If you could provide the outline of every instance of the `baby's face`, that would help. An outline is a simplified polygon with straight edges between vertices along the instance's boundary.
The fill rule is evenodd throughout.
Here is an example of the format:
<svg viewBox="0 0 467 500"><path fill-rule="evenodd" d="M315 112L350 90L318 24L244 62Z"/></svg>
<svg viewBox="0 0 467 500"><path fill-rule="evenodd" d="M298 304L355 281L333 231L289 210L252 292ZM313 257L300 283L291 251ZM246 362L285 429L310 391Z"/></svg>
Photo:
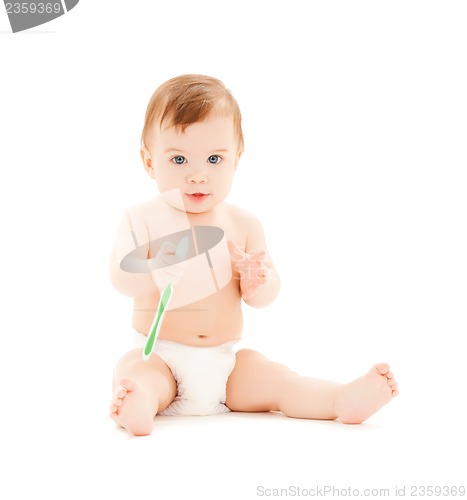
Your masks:
<svg viewBox="0 0 467 500"><path fill-rule="evenodd" d="M230 190L239 157L238 150L238 142L234 131L233 120L231 116L211 116L205 121L189 125L184 132L178 131L173 127L162 129L154 127L150 140L149 155L142 153L146 171L155 178L161 193L179 188L187 212L200 213L209 211L226 198Z"/></svg>

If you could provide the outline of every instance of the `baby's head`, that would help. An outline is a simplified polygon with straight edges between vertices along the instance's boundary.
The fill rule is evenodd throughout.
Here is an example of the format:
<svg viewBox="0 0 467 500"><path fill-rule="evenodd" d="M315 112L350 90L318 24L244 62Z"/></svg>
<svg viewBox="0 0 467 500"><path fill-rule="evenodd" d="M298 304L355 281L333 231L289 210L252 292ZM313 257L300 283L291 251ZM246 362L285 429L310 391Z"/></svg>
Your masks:
<svg viewBox="0 0 467 500"><path fill-rule="evenodd" d="M173 126L183 133L190 124L202 122L212 115L223 116L229 116L233 119L234 129L237 138L239 153L243 153L244 145L241 123L241 113L238 105L231 93L220 80L208 76L193 74L188 74L173 78L164 83L155 91L150 100L146 112L144 125L141 137L141 145L147 147L151 146L151 133L155 126L161 129Z"/></svg>
<svg viewBox="0 0 467 500"><path fill-rule="evenodd" d="M200 75L182 75L166 82L159 87L151 98L147 108L141 140L141 154L146 172L156 180L161 192L165 192L179 189L187 211L197 213L208 211L224 200L230 190L232 179L244 147L239 106L230 92L221 81L211 77Z"/></svg>

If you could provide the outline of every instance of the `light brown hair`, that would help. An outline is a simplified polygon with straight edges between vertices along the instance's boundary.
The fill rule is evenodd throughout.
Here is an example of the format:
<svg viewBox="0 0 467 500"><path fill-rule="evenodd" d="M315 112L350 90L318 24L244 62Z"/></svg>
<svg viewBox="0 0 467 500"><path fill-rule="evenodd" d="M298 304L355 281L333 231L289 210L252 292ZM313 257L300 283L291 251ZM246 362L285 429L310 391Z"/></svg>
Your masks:
<svg viewBox="0 0 467 500"><path fill-rule="evenodd" d="M171 79L159 86L152 96L147 107L141 139L141 144L147 146L147 140L149 131L155 123L161 126L166 122L168 127L173 126L179 128L182 132L191 124L204 121L212 112L224 115L232 114L234 122L234 130L238 140L239 153L243 152L244 144L241 122L241 113L237 102L230 92L220 80L205 75L185 74Z"/></svg>

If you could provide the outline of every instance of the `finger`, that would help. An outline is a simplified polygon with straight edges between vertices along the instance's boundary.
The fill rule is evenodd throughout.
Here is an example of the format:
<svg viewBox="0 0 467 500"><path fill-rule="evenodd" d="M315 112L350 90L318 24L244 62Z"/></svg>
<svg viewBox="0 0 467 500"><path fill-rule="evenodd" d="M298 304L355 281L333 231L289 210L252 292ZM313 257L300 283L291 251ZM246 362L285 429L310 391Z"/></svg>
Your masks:
<svg viewBox="0 0 467 500"><path fill-rule="evenodd" d="M256 274L256 276L260 283L263 283L267 281L267 272L266 272L259 270L258 270Z"/></svg>
<svg viewBox="0 0 467 500"><path fill-rule="evenodd" d="M175 254L176 252L176 245L169 241L164 241L161 246L159 252L163 254Z"/></svg>
<svg viewBox="0 0 467 500"><path fill-rule="evenodd" d="M268 278L270 274L270 270L267 266L263 265L259 267L258 268L256 272L256 276L261 279Z"/></svg>

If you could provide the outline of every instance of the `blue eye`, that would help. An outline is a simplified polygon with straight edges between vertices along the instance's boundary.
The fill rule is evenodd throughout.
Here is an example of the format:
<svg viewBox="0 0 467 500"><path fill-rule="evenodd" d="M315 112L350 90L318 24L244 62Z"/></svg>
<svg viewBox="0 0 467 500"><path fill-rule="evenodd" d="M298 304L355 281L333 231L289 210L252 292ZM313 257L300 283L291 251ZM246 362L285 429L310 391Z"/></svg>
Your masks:
<svg viewBox="0 0 467 500"><path fill-rule="evenodd" d="M208 161L209 163L214 164L221 163L219 162L223 159L219 156L217 155L211 155L210 157L209 155Z"/></svg>
<svg viewBox="0 0 467 500"><path fill-rule="evenodd" d="M184 156L178 155L180 156L176 156L170 160L172 161L172 162L178 165L182 165L182 164L186 163L186 158Z"/></svg>

